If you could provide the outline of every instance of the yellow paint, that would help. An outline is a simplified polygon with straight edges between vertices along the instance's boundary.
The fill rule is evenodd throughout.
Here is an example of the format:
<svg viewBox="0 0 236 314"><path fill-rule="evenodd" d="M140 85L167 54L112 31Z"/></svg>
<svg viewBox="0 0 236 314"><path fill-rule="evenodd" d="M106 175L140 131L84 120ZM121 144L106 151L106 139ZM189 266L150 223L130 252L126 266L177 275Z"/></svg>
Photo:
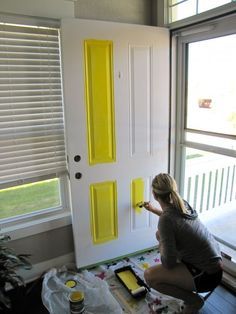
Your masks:
<svg viewBox="0 0 236 314"><path fill-rule="evenodd" d="M113 67L113 45L112 41L100 40L85 40L84 43L85 69L85 85L86 101L87 119L89 163L91 165L100 163L113 162L116 160L116 153L114 113L114 95L113 78L114 74Z"/></svg>
<svg viewBox="0 0 236 314"><path fill-rule="evenodd" d="M84 297L84 293L81 291L75 291L71 292L71 293L69 297L70 301L75 302L79 302L83 301Z"/></svg>
<svg viewBox="0 0 236 314"><path fill-rule="evenodd" d="M133 291L141 287L140 286L139 284L138 286L137 279L134 275L130 270L126 270L118 273L117 274L121 280L122 280L129 290Z"/></svg>
<svg viewBox="0 0 236 314"><path fill-rule="evenodd" d="M149 263L142 263L142 265L141 265L143 269L146 269L150 267Z"/></svg>
<svg viewBox="0 0 236 314"><path fill-rule="evenodd" d="M131 194L132 206L135 210L137 213L141 213L142 210L143 209L138 206L138 203L143 202L144 198L144 182L142 178L139 178L132 180L131 187Z"/></svg>
<svg viewBox="0 0 236 314"><path fill-rule="evenodd" d="M90 185L90 191L91 213L91 231L94 244L98 244L103 243L116 239L118 236L118 229L117 206L117 183L114 181L108 181L106 182L96 183Z"/></svg>
<svg viewBox="0 0 236 314"><path fill-rule="evenodd" d="M78 283L74 280L67 280L65 284L68 288L74 288L77 284Z"/></svg>

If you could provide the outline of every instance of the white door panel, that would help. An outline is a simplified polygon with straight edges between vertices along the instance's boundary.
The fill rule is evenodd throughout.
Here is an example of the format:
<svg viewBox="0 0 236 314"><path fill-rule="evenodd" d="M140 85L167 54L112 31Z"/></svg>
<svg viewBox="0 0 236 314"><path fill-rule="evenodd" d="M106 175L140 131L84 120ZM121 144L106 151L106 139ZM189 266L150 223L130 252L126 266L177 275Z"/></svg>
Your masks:
<svg viewBox="0 0 236 314"><path fill-rule="evenodd" d="M132 208L131 191L131 183L133 179L142 178L144 183L144 200L152 199L150 188L152 178L158 173L168 171L168 160L169 98L169 37L168 30L160 28L109 22L72 19L64 19L62 23L62 55L64 90L65 112L67 143L69 162L74 240L77 267L87 266L149 248L156 245L155 232L158 219L143 209L140 214ZM99 163L89 166L88 155L86 104L84 74L84 43L86 39L109 40L113 43L115 138L116 158L115 162ZM117 216L110 217L108 212L108 220L117 217L118 233L114 239L97 244L93 240L91 210L91 194L90 187L93 183L116 182L116 193L112 194L117 204ZM75 155L80 155L81 159L78 163L73 160ZM79 180L74 177L78 171L83 175ZM106 232L106 225L104 221L104 235ZM95 199L97 191L96 187L94 191ZM98 190L104 186L98 185ZM95 206L99 209L101 204Z"/></svg>

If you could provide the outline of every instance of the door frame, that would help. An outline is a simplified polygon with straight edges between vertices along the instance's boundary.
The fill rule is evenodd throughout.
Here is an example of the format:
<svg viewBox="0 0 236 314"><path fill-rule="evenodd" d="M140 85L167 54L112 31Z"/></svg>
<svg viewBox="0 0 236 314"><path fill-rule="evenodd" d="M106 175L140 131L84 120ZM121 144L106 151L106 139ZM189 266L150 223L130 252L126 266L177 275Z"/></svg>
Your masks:
<svg viewBox="0 0 236 314"><path fill-rule="evenodd" d="M206 22L197 24L193 26L187 26L177 30L173 30L171 33L171 67L172 71L171 76L171 102L172 122L175 127L175 135L172 131L172 139L171 156L173 156L171 165L174 169L174 174L179 186L180 192L183 196L184 186L184 161L184 151L188 144L185 139L185 134L186 106L187 66L187 47L188 43L215 38L228 35L236 34L236 15L234 12L233 14ZM227 248L224 241L217 239L221 244L223 250L227 250ZM229 264L234 273L236 269L236 263L233 262ZM229 151L226 152L231 156L235 158L235 151L232 150L231 155ZM217 152L222 154L226 151L218 149ZM236 249L235 247L230 246L229 251ZM202 145L202 150L204 150L204 145ZM201 143L199 147L201 150Z"/></svg>

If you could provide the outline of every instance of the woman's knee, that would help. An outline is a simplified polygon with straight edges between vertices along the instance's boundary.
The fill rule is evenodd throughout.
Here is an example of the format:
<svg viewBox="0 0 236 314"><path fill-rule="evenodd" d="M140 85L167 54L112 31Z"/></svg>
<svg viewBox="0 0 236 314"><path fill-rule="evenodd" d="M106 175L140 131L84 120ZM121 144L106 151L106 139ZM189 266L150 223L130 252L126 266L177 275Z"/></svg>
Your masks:
<svg viewBox="0 0 236 314"><path fill-rule="evenodd" d="M153 271L153 269L146 269L144 273L144 277L146 282L149 287L154 289L158 291L159 291L159 288L161 292L161 288L162 284L160 282L160 276L156 276L156 272Z"/></svg>
<svg viewBox="0 0 236 314"><path fill-rule="evenodd" d="M151 269L146 269L144 272L144 278L147 284L149 284L149 281L151 277L150 270Z"/></svg>
<svg viewBox="0 0 236 314"><path fill-rule="evenodd" d="M157 277L156 274L156 272L151 268L149 268L145 270L144 273L144 278L149 287L154 287L152 286L158 282L155 281L158 281L156 277Z"/></svg>

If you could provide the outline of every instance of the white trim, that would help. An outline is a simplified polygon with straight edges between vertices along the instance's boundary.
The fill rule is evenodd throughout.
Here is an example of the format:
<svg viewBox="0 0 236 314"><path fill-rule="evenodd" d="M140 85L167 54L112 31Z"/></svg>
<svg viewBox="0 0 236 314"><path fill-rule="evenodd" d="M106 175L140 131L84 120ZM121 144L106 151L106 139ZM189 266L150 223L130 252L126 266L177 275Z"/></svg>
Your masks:
<svg viewBox="0 0 236 314"><path fill-rule="evenodd" d="M24 279L25 283L28 283L39 278L40 277L51 268L60 267L64 265L72 263L74 264L75 262L75 257L73 252L54 258L40 263L34 264L31 270L19 270L17 273Z"/></svg>
<svg viewBox="0 0 236 314"><path fill-rule="evenodd" d="M173 36L177 36L182 38L178 41L182 44L194 42L202 40L233 34L235 34L235 24L236 12L232 12L230 15L221 17L220 18L216 18L209 21L205 21L196 25L186 25L182 28L181 29L173 30Z"/></svg>
<svg viewBox="0 0 236 314"><path fill-rule="evenodd" d="M234 12L235 12L236 8L236 3L232 2L215 8L210 10L208 10L199 14L180 20L168 24L164 25L172 30L190 25L202 22L203 21L214 18ZM166 9L169 11L169 8Z"/></svg>
<svg viewBox="0 0 236 314"><path fill-rule="evenodd" d="M184 72L185 66L184 61L186 57L185 55L186 51L183 47L182 42L180 44L179 38L175 35L172 36L176 41L176 54L175 52L176 60L176 87L175 85L176 93L175 97L176 115L176 121L175 144L175 177L178 183L180 194L183 194L184 189L183 184L184 184L181 180L182 177L184 177L184 170L182 166L183 162L183 153L184 147L179 143L182 143L184 138L184 132L182 126L184 124L185 114L185 106L184 108L185 100L185 70Z"/></svg>
<svg viewBox="0 0 236 314"><path fill-rule="evenodd" d="M231 149L232 150L221 147L217 147L217 146L203 144L195 142L187 141L182 142L184 143L180 143L180 145L184 145L184 146L189 148L193 148L197 150L202 150L217 154L219 154L231 157L236 158L236 151Z"/></svg>
<svg viewBox="0 0 236 314"><path fill-rule="evenodd" d="M42 217L34 221L30 221L7 227L1 227L1 233L6 234L8 234L11 238L11 240L15 240L23 238L34 235L40 233L45 232L62 227L69 225L72 223L71 217L71 213L69 212L57 214L50 217L45 218Z"/></svg>
<svg viewBox="0 0 236 314"><path fill-rule="evenodd" d="M199 27L192 29L190 29L185 31L181 31L179 35L182 36L187 36L195 34L197 34L210 31L214 30L215 26L214 25L211 25L203 27Z"/></svg>
<svg viewBox="0 0 236 314"><path fill-rule="evenodd" d="M229 273L225 272L223 272L223 274L222 283L231 290L235 292L236 292L236 282L235 277L231 276Z"/></svg>
<svg viewBox="0 0 236 314"><path fill-rule="evenodd" d="M235 261L229 260L223 257L222 259L223 261L223 267L224 271L228 273L232 276L236 278L236 265Z"/></svg>
<svg viewBox="0 0 236 314"><path fill-rule="evenodd" d="M169 169L171 174L172 173L178 182L178 180L176 177L175 168L176 170L176 136L175 132L176 128L176 117L177 113L176 108L176 84L175 84L177 76L176 68L177 64L177 44L176 37L173 36L171 39L171 70L170 78L171 77L170 89L171 87L170 94L170 108L171 112L170 117L170 169Z"/></svg>
<svg viewBox="0 0 236 314"><path fill-rule="evenodd" d="M194 42L206 39L214 38L235 33L235 15L226 17L222 18L206 23L200 25L203 27L199 27L200 23L194 27L187 27L181 31L177 31L172 34L174 39L177 39L178 46L177 47L177 74L176 89L177 93L176 98L177 105L176 140L176 162L175 167L177 180L180 180L179 187L181 195L183 192L184 181L179 179L184 177L184 171L183 152L187 146L197 149L218 153L229 156L235 157L235 151L211 145L213 143L205 144L201 144L194 142L186 142L185 133L189 130L184 130L184 122L186 113L185 102L186 101L185 97L186 67L186 47L188 43ZM224 269L224 281L229 286L235 287L235 278L231 277L236 275L236 264L234 259L228 260L223 257ZM225 253L229 253L225 249L223 250ZM222 243L219 244L222 248ZM202 133L197 131L196 133Z"/></svg>

